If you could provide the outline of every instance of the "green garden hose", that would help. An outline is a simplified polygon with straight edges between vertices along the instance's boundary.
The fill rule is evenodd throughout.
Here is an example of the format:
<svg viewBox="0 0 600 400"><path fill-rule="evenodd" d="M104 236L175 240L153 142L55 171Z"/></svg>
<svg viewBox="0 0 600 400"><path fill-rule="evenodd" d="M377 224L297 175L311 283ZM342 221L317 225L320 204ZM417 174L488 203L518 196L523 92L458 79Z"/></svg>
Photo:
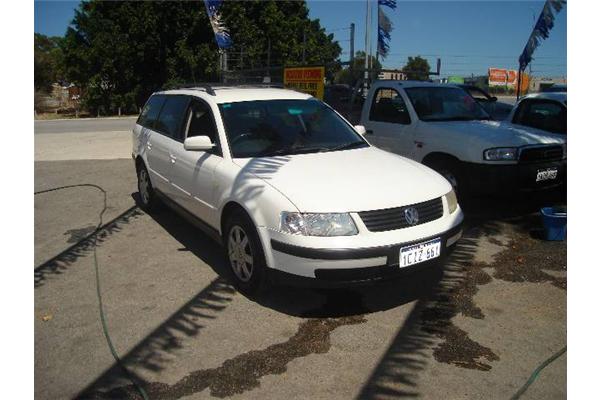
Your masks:
<svg viewBox="0 0 600 400"><path fill-rule="evenodd" d="M539 374L543 369L562 355L567 350L567 346L565 346L549 358L543 362L536 368L527 381L511 398L511 400L519 399L528 388L537 378Z"/></svg>
<svg viewBox="0 0 600 400"><path fill-rule="evenodd" d="M103 216L107 209L107 192L101 187L94 184L77 184L73 185L68 185L35 192L34 195L72 188L85 187L90 187L101 191L103 195L103 207L99 215L99 221L93 233L93 254L95 270L96 284L96 288L101 322L104 335L111 353L116 362L123 371L126 376L137 389L144 400L148 400L148 397L145 391L142 387L123 364L114 347L109 334L103 307L102 296L100 286L100 277L99 266L97 256L97 235L102 228L103 224Z"/></svg>

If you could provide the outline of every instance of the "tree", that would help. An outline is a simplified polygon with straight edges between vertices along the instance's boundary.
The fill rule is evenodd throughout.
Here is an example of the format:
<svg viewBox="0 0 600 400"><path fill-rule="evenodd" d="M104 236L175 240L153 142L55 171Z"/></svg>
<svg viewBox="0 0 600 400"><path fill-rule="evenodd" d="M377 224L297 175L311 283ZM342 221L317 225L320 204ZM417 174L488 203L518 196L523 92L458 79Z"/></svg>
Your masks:
<svg viewBox="0 0 600 400"><path fill-rule="evenodd" d="M93 111L98 109L113 113L117 107L136 111L152 92L165 86L202 81L216 81L219 77L219 53L203 2L120 2L85 1L80 4L62 47L65 54L68 77L83 89L83 102ZM255 1L228 1L223 3L222 18L228 28L234 44L228 51L229 68L242 68L263 67L267 65L267 52L270 46L270 65L300 65L304 53L305 64L329 65L339 56L341 49L331 35L327 35L318 20L310 20L305 1ZM307 43L303 47L304 36Z"/></svg>
<svg viewBox="0 0 600 400"><path fill-rule="evenodd" d="M403 68L403 72L407 75L407 79L412 80L418 80L423 81L429 79L430 66L427 60L419 56L414 57L408 57L408 60L406 64Z"/></svg>
<svg viewBox="0 0 600 400"><path fill-rule="evenodd" d="M48 92L50 91L52 83L64 78L63 55L60 46L63 38L57 37L50 37L36 33L34 35L34 83L35 91Z"/></svg>
<svg viewBox="0 0 600 400"><path fill-rule="evenodd" d="M353 86L360 80L364 78L365 64L365 52L359 50L356 54L351 68L346 68L341 70L336 74L335 81L337 83L349 84L349 85ZM369 59L373 67L369 76L371 80L376 80L382 68L381 64L375 57L371 56Z"/></svg>

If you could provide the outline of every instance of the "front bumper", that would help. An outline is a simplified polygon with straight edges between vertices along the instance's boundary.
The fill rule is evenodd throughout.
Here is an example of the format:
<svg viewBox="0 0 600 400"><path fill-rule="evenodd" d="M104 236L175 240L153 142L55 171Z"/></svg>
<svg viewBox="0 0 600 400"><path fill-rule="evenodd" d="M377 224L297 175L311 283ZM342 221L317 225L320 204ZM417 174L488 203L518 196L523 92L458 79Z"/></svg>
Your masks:
<svg viewBox="0 0 600 400"><path fill-rule="evenodd" d="M268 275L271 282L275 284L308 287L334 288L339 287L359 286L379 281L397 278L420 269L440 265L462 235L462 219L458 224L445 232L416 240L382 246L362 248L337 248L333 249L301 247L284 243L272 239L270 243L273 251L280 256L275 258L281 261L287 260L292 263L299 263L312 266L312 273L314 277L300 275L283 270L270 268ZM442 239L441 254L437 258L408 267L400 268L399 263L400 248L414 244L427 241L438 237Z"/></svg>
<svg viewBox="0 0 600 400"><path fill-rule="evenodd" d="M463 163L462 168L463 176L468 178L467 184L470 192L474 194L486 194L524 192L529 192L554 188L558 187L566 183L566 177L567 161L565 160L531 163L523 163L503 165L468 163ZM537 171L557 167L558 173L555 179L538 182L536 183Z"/></svg>

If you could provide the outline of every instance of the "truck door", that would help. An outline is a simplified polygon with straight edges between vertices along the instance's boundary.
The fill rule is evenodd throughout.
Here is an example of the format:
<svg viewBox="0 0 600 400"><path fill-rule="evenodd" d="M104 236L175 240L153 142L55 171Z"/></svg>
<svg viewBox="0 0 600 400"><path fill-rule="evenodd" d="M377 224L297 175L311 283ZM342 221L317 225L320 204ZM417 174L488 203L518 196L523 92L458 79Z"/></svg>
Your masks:
<svg viewBox="0 0 600 400"><path fill-rule="evenodd" d="M409 113L404 100L397 90L386 87L379 87L371 98L371 104L365 107L370 107L364 124L367 130L367 134L366 138L374 145L385 150L410 158L413 156L414 142L414 131Z"/></svg>

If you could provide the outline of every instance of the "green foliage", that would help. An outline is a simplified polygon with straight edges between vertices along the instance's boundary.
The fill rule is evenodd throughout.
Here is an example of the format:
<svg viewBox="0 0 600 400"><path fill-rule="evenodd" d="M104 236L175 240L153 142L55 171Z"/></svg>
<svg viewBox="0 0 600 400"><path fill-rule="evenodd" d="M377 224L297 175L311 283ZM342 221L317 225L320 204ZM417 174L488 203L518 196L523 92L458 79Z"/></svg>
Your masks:
<svg viewBox="0 0 600 400"><path fill-rule="evenodd" d="M34 35L34 83L35 91L49 92L51 88L52 83L64 78L63 58L63 54L60 48L62 38L58 37L50 37L36 33Z"/></svg>
<svg viewBox="0 0 600 400"><path fill-rule="evenodd" d="M414 57L409 57L407 62L402 71L407 75L407 80L419 80L423 81L429 79L430 66L427 60L419 56Z"/></svg>
<svg viewBox="0 0 600 400"><path fill-rule="evenodd" d="M219 53L203 2L135 2L84 1L80 5L62 46L68 78L82 88L84 104L92 111L113 112L120 106L125 111L136 111L152 92L164 87L185 83L219 80ZM270 38L270 65L300 65L304 49L305 63L311 65L328 65L335 69L333 62L342 51L331 35L327 35L318 20L309 20L305 1L271 1L226 1L222 9L224 23L229 27L234 46L228 50L229 69L244 69L266 66ZM306 33L306 46L303 48L303 33Z"/></svg>
<svg viewBox="0 0 600 400"><path fill-rule="evenodd" d="M343 69L338 72L335 77L335 83L346 84L353 86L355 85L357 81L364 78L365 64L365 52L359 50L355 55L352 69L348 68ZM370 80L375 80L382 68L381 63L372 56L369 58L373 67L370 76Z"/></svg>

